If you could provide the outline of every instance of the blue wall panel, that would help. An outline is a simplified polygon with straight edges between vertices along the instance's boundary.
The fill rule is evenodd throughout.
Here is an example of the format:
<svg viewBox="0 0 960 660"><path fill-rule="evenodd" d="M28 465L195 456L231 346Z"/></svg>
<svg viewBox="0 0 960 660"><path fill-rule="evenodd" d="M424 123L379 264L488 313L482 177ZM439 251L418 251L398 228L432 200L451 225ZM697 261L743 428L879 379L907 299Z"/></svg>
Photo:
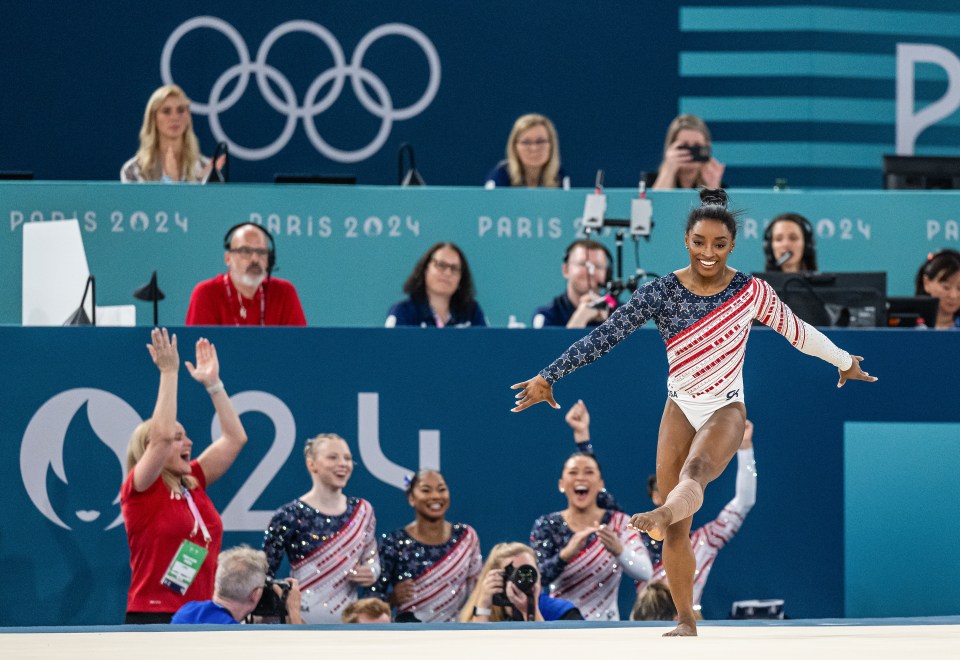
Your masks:
<svg viewBox="0 0 960 660"><path fill-rule="evenodd" d="M555 1L545 13L538 4L493 0L483 3L371 0L355 3L290 1L279 4L212 1L203 5L177 0L156 7L118 2L97 4L12 0L0 10L6 28L0 46L0 85L9 92L0 100L0 169L27 169L46 179L116 179L122 163L134 153L143 109L150 92L168 79L181 84L193 99L196 131L207 154L221 138L234 145L233 177L240 181L270 181L277 172L355 173L366 184L395 184L397 146L414 143L421 172L430 184L477 185L500 158L514 118L531 110L546 113L558 126L564 163L575 185L589 185L597 168L605 168L611 185L634 185L640 173L659 166L665 128L680 109L698 111L713 129L717 157L729 165L725 180L737 186L768 186L783 176L795 187L880 187L880 154L894 152L896 49L900 43L932 44L960 54L957 6L944 0L879 0L867 3L827 1L799 5L791 0L644 3L616 0L599 7L570 0ZM916 153L956 154L956 135L937 133L938 126L957 126L955 109L918 137ZM919 65L915 82L918 108L944 95L946 75L941 65ZM795 145L790 161L772 157L769 142ZM823 104L844 109L823 123ZM737 103L745 113L730 115L723 103ZM857 136L864 123L883 130Z"/></svg>
<svg viewBox="0 0 960 660"><path fill-rule="evenodd" d="M579 336L573 331L486 330L281 329L177 328L182 359L192 359L191 345L201 334L216 342L225 384L240 408L251 440L232 469L209 491L228 528L224 544L259 543L263 517L310 487L300 453L304 438L329 430L347 437L359 461L347 490L373 502L381 531L408 523L411 513L401 490L383 480L384 469L370 450L371 433L359 438L358 420L377 414L380 446L388 460L411 471L419 466L420 431L440 432L440 466L452 488L451 518L474 524L485 552L497 541L525 539L536 516L565 507L555 484L572 443L561 412L541 406L519 415L511 414L511 384L532 375ZM158 376L144 349L145 329L68 328L44 329L0 327L0 355L6 398L0 410L0 481L5 487L0 527L0 581L18 586L17 604L4 600L0 625L103 624L121 621L128 575L128 556L116 498L122 478L121 460L130 428L152 410ZM759 474L757 503L739 534L719 556L703 600L706 616L724 619L732 599L784 597L791 618L844 616L844 422L960 423L949 374L957 372L960 333L882 330L829 332L838 344L866 357L869 370L881 378L874 386L856 383L837 391L835 369L794 350L777 334L760 328L751 339L744 378L749 417L756 423L755 443ZM630 512L648 507L644 482L654 466L656 433L665 397L666 364L662 340L655 331L642 329L601 362L561 380L554 392L564 409L582 397L592 411L594 441L604 467L606 484ZM179 416L199 452L208 443L213 413L206 393L185 374L180 378ZM734 494L730 470L709 487L695 525L710 520ZM932 477L916 484L919 501L950 489ZM238 493L245 484L253 490L249 503L236 512ZM361 409L364 394L377 393L378 406ZM946 510L943 525L956 524L956 513ZM944 369L930 370L930 356L935 356ZM914 542L930 547L932 540L919 536Z"/></svg>

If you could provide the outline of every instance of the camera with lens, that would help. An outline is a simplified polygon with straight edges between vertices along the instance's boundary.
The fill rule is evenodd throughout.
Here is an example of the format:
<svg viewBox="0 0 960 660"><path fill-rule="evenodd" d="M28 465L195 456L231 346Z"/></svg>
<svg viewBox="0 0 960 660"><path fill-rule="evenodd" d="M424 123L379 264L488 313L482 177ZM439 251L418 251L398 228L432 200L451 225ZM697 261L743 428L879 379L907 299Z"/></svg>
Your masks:
<svg viewBox="0 0 960 660"><path fill-rule="evenodd" d="M291 584L285 580L276 579L267 577L266 579L261 597L251 615L265 617L279 617L281 623L284 623L287 617L287 611L286 606L287 598L291 589ZM281 595L277 595L273 588L273 584L279 586L281 590Z"/></svg>
<svg viewBox="0 0 960 660"><path fill-rule="evenodd" d="M533 596L534 589L539 579L539 575L536 567L528 564L517 566L510 564L503 569L503 591L493 595L493 604L505 607L513 606L506 593L507 585L512 582L518 589L529 597Z"/></svg>
<svg viewBox="0 0 960 660"><path fill-rule="evenodd" d="M709 146L703 145L684 145L681 147L690 153L692 162L706 162L710 160L711 155Z"/></svg>

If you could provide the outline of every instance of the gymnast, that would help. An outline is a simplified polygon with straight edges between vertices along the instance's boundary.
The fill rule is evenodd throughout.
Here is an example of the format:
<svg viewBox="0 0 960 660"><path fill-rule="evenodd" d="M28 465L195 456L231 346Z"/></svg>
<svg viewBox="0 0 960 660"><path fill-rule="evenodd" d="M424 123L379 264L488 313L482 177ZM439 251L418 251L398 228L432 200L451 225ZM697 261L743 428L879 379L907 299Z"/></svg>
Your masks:
<svg viewBox="0 0 960 660"><path fill-rule="evenodd" d="M768 283L726 265L736 240L736 216L727 209L727 194L721 189L705 189L700 192L701 205L690 211L683 240L690 256L690 265L642 286L600 326L574 344L534 378L512 385L516 390L514 413L544 401L559 409L551 390L554 383L576 369L600 358L648 320L653 318L666 344L669 371L666 402L659 429L656 461L657 483L666 500L657 509L631 517L630 526L664 542L663 560L678 613L678 626L665 636L693 636L697 634L693 605L694 557L689 538L692 516L703 503L703 488L721 474L736 452L743 438L746 416L743 390L742 369L747 339L754 319L778 331L797 349L833 364L839 371L838 388L848 380L877 381L859 367L862 359L835 346L827 337L798 318L778 297Z"/></svg>

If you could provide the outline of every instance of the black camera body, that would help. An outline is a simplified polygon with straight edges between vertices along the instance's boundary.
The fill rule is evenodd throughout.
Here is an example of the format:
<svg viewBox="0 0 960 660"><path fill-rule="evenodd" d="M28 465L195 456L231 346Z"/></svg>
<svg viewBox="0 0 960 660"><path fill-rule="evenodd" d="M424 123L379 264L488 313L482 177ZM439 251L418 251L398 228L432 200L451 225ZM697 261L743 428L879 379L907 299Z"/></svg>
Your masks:
<svg viewBox="0 0 960 660"><path fill-rule="evenodd" d="M261 597L251 615L265 617L279 617L283 624L287 616L286 602L292 585L288 581L267 577L265 583ZM278 596L271 586L276 585L281 588L281 595Z"/></svg>
<svg viewBox="0 0 960 660"><path fill-rule="evenodd" d="M705 145L683 145L682 148L688 151L691 155L691 162L705 162L709 161L711 156L710 151L710 147Z"/></svg>
<svg viewBox="0 0 960 660"><path fill-rule="evenodd" d="M510 564L503 569L503 591L493 595L493 604L504 607L513 606L506 593L507 585L512 582L523 593L532 598L535 587L539 579L539 574L535 566L527 564L519 566L514 566Z"/></svg>

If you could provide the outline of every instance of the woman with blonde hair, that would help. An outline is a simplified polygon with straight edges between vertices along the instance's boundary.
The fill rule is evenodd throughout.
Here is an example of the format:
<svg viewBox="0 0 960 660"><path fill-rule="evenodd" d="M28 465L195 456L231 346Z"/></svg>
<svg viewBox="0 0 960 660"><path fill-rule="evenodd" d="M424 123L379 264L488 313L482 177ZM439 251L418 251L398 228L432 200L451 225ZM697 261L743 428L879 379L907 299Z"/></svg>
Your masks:
<svg viewBox="0 0 960 660"><path fill-rule="evenodd" d="M583 618L573 603L559 598L553 598L542 591L537 565L536 555L530 547L522 543L498 543L491 550L479 574L476 586L460 612L460 622L542 621L565 620L579 620Z"/></svg>
<svg viewBox="0 0 960 660"><path fill-rule="evenodd" d="M122 182L200 182L210 169L210 159L199 153L198 139L193 130L190 109L190 101L179 86L171 84L163 86L155 90L148 101L139 135L140 146L135 156L122 165L120 177ZM223 167L226 157L221 157L217 163L218 169Z"/></svg>
<svg viewBox="0 0 960 660"><path fill-rule="evenodd" d="M354 469L353 457L345 440L337 434L326 433L307 440L304 450L306 467L311 477L312 487L308 492L277 510L264 534L264 550L268 559L270 576L275 577L285 555L290 563L292 576L299 582L304 621L308 623L340 623L343 611L358 598L357 587L370 587L378 580L381 571L375 531L376 525L374 510L370 503L362 498L346 496L343 492Z"/></svg>
<svg viewBox="0 0 960 660"><path fill-rule="evenodd" d="M179 360L176 335L169 338L166 329L153 329L147 349L160 372L159 391L152 417L138 426L132 434L127 453L127 474L121 489L121 506L130 552L131 580L127 601L126 624L168 623L176 611L188 601L208 600L213 597L216 566L221 545L223 529L219 515L206 493L206 488L222 476L233 463L248 438L219 376L219 363L214 345L202 337L196 344L196 366L186 361L187 370L209 393L222 428L222 435L195 460L191 460L192 442L176 419Z"/></svg>
<svg viewBox="0 0 960 660"><path fill-rule="evenodd" d="M557 133L553 124L546 116L538 114L526 114L517 119L509 136L506 148L506 159L500 162L486 177L486 187L562 187L566 175L561 166Z"/></svg>
<svg viewBox="0 0 960 660"><path fill-rule="evenodd" d="M711 153L712 140L710 132L703 119L691 114L684 114L675 118L668 128L665 140L663 159L651 188L656 189L699 188L721 188L725 165L716 160Z"/></svg>

